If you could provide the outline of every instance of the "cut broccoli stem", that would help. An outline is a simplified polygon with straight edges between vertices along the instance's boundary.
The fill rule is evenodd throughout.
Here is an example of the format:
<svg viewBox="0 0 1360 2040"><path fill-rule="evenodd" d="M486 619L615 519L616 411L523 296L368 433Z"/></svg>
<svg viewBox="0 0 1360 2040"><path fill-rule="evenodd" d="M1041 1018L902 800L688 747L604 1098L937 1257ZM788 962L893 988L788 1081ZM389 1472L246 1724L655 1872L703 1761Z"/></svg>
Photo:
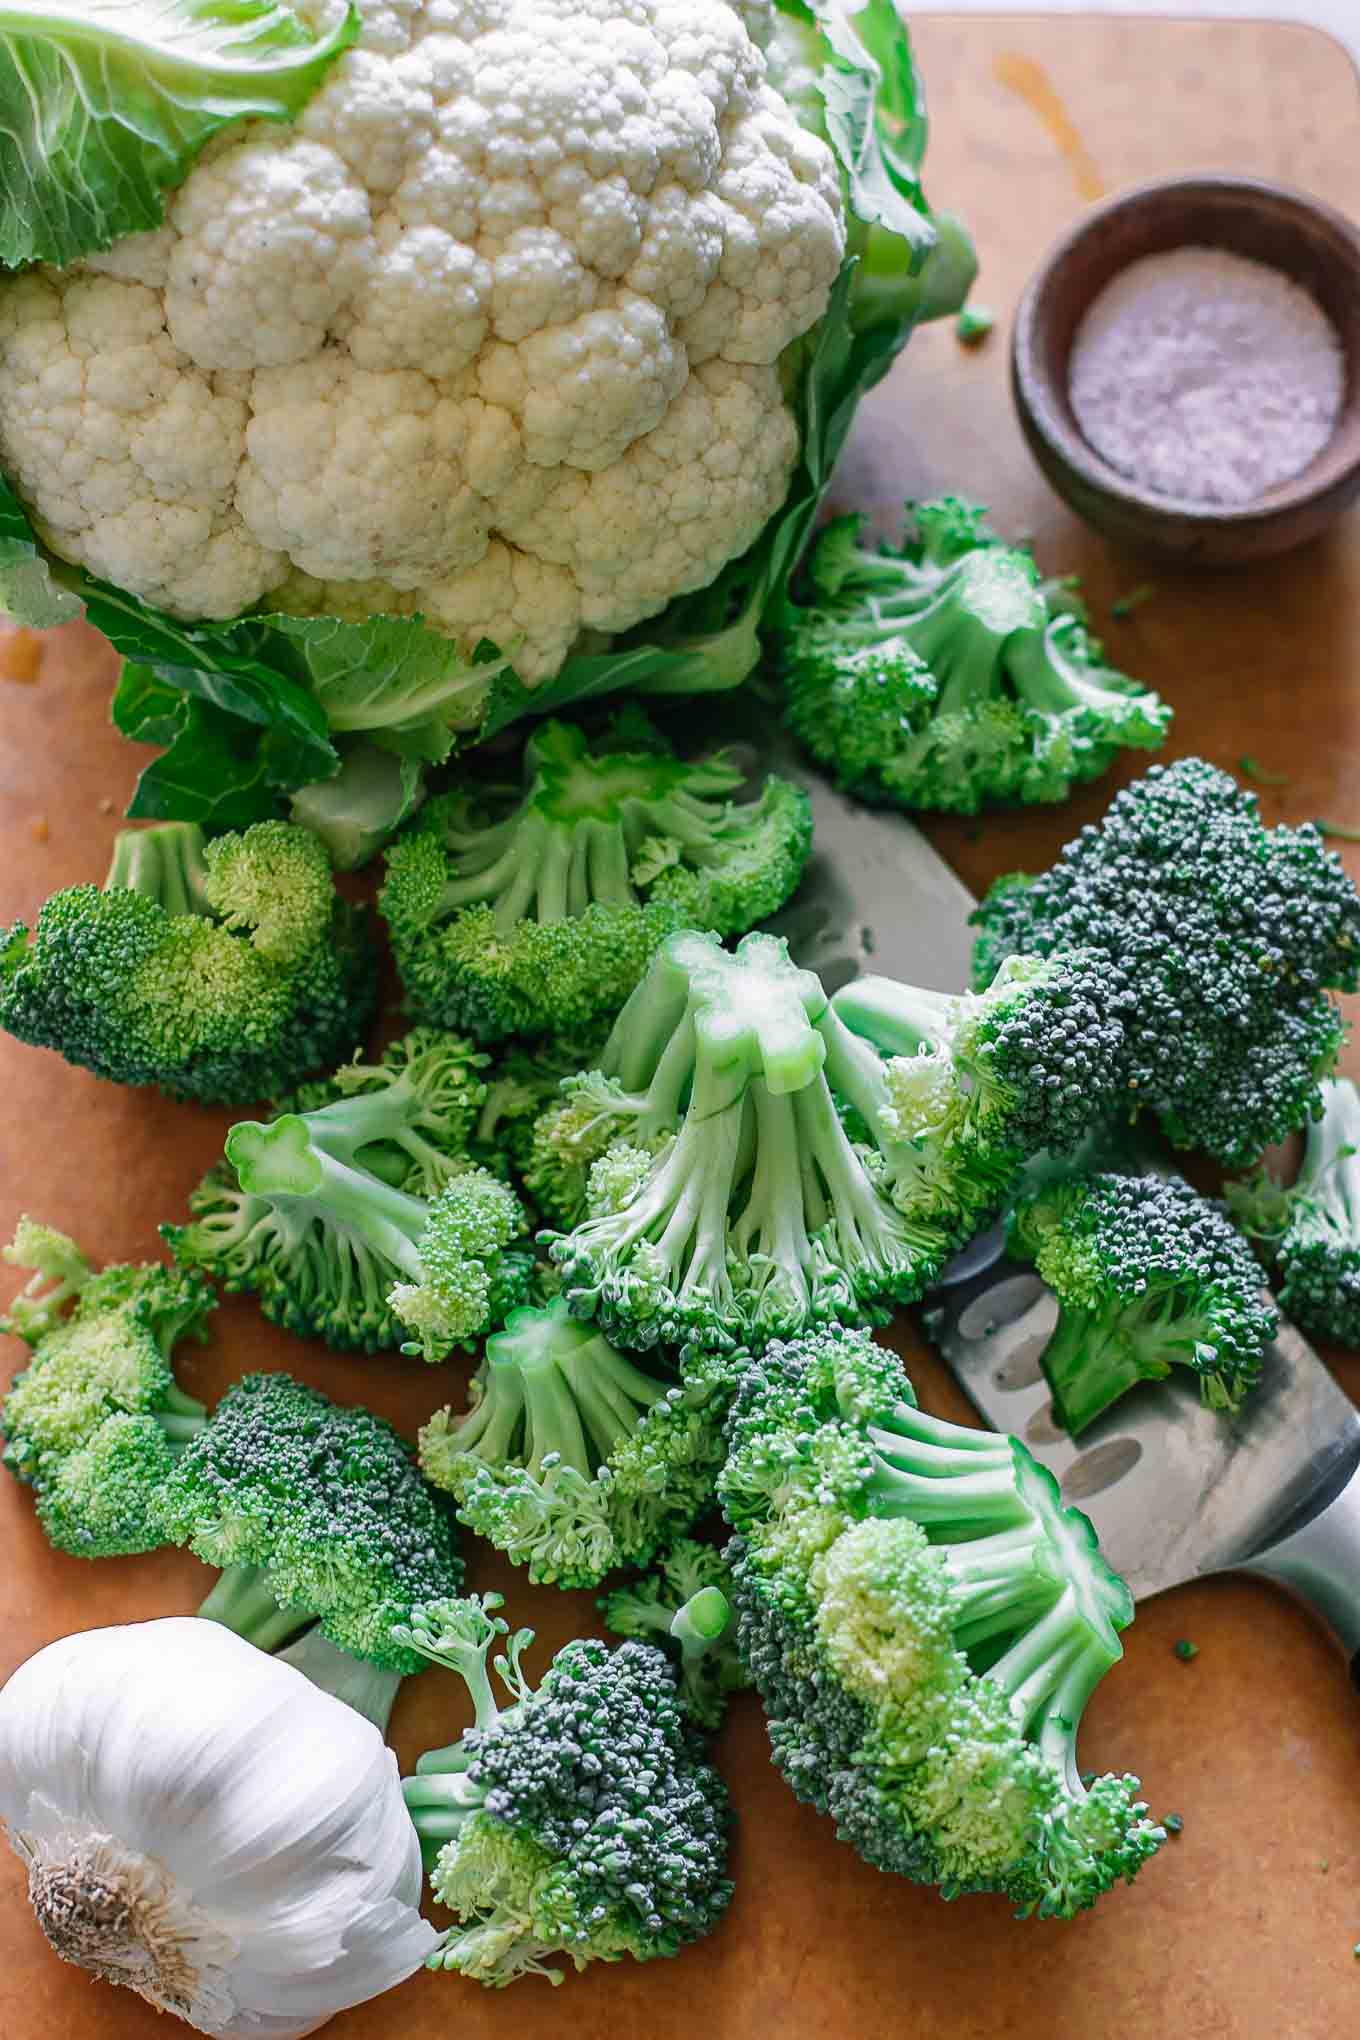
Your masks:
<svg viewBox="0 0 1360 2040"><path fill-rule="evenodd" d="M383 1668L355 1656L330 1642L317 1624L275 1655L308 1678L312 1683L360 1713L386 1737L390 1716L404 1674Z"/></svg>
<svg viewBox="0 0 1360 2040"><path fill-rule="evenodd" d="M1112 719L1124 725L1136 719L1134 711L1140 701L1146 705L1147 741L1155 745L1163 734L1164 713L1154 697L1126 685L1111 685L1108 669L1068 656L1064 641L1083 628L1078 618L1068 614L1053 617L1041 631L1020 631L1008 648L1008 671L1022 700L1040 712L1057 715L1084 710L1105 721ZM1123 741L1131 741L1129 728L1121 727Z"/></svg>
<svg viewBox="0 0 1360 2040"><path fill-rule="evenodd" d="M266 1571L253 1565L241 1564L224 1569L214 1587L196 1611L199 1617L220 1623L264 1651L273 1651L312 1623L314 1616L306 1609L281 1607L270 1589Z"/></svg>
<svg viewBox="0 0 1360 2040"><path fill-rule="evenodd" d="M225 1152L247 1196L256 1194L274 1199L287 1209L295 1204L300 1222L309 1208L324 1216L328 1225L346 1233L403 1270L417 1285L424 1279L418 1244L429 1223L429 1206L421 1200L332 1156L312 1140L308 1118L288 1113L271 1122L238 1121L226 1137Z"/></svg>
<svg viewBox="0 0 1360 2040"><path fill-rule="evenodd" d="M1050 1388L1055 1419L1074 1438L1115 1401L1145 1379L1166 1375L1167 1363L1149 1366L1117 1320L1103 1326L1095 1316L1067 1306L1061 1311L1058 1323L1042 1355L1044 1374Z"/></svg>
<svg viewBox="0 0 1360 2040"><path fill-rule="evenodd" d="M734 1622L734 1612L726 1596L719 1587L709 1585L700 1589L676 1611L668 1624L664 1621L665 1610L658 1608L657 1613L662 1619L660 1625L681 1645L682 1661L687 1668L705 1657L715 1644L723 1639Z"/></svg>
<svg viewBox="0 0 1360 2040"><path fill-rule="evenodd" d="M960 1001L953 995L937 993L877 976L862 976L848 983L836 996L834 1012L852 1034L873 1043L883 1055L910 1055L946 1039L954 1032L953 1017ZM853 1045L845 1043L842 1052L853 1056Z"/></svg>
<svg viewBox="0 0 1360 2040"><path fill-rule="evenodd" d="M174 1381L163 1392L162 1405L152 1413L173 1446L181 1446L191 1441L208 1421L208 1406L185 1393ZM168 1358L174 1342L172 1338L162 1341L162 1348Z"/></svg>
<svg viewBox="0 0 1360 2040"><path fill-rule="evenodd" d="M133 890L155 900L167 913L211 916L205 889L207 870L201 829L195 824L171 822L144 829L121 831L115 840L113 857L104 886L104 891Z"/></svg>
<svg viewBox="0 0 1360 2040"><path fill-rule="evenodd" d="M1036 1739L1043 1754L1055 1764L1073 1796L1080 1799L1085 1795L1076 1761L1076 1732L1083 1710L1101 1679L1121 1655L1116 1644L1112 1650L1093 1632L1077 1589L1068 1584L1047 1612L987 1669L985 1676L1007 1694L1023 1733Z"/></svg>
<svg viewBox="0 0 1360 2040"><path fill-rule="evenodd" d="M1351 1081L1337 1080L1324 1087L1324 1114L1308 1123L1304 1161L1294 1191L1312 1197L1339 1238L1360 1248L1360 1093Z"/></svg>

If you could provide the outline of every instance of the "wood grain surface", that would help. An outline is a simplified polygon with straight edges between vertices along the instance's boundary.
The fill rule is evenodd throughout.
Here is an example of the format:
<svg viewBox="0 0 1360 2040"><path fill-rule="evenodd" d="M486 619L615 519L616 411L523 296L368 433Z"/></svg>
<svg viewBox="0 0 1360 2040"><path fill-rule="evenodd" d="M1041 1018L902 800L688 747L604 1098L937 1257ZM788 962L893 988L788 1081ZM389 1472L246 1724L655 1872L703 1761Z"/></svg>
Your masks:
<svg viewBox="0 0 1360 2040"><path fill-rule="evenodd" d="M1137 1885L1068 1926L1013 1922L1000 1901L942 1902L863 1866L771 1771L755 1702L738 1703L718 1749L739 1809L736 1904L719 1934L674 1962L601 1969L552 1991L534 1979L495 1995L457 1979L425 1976L333 2023L334 2040L632 2040L829 2040L867 2034L934 2040L1097 2040L1163 2031L1191 2040L1333 2040L1360 2013L1360 1712L1333 1651L1304 1615L1263 1587L1228 1580L1181 1591L1141 1611L1123 1665L1101 1687L1083 1734L1085 1764L1140 1772L1153 1805L1186 1823ZM951 490L988 500L1005 531L1032 533L1044 568L1079 570L1102 625L1112 599L1150 579L1154 595L1105 633L1115 662L1161 686L1179 710L1173 748L1232 764L1248 753L1290 781L1262 794L1268 819L1360 821L1360 521L1294 557L1221 578L1151 571L1083 533L1043 485L1024 451L1006 394L1004 324L1033 263L1088 198L1144 177L1201 167L1282 177L1360 212L1360 113L1354 72L1337 44L1284 27L1012 19L925 22L917 33L933 114L931 193L971 221L984 265L978 294L1000 314L990 342L970 354L944 329L922 335L864 416L837 487L838 502L889 513L900 498ZM227 1118L120 1090L0 1039L0 1238L24 1209L72 1230L97 1257L143 1258L218 1149ZM0 683L0 923L31 914L55 886L101 876L137 758L106 726L112 658L78 626L45 642L37 680ZM72 1629L192 1610L211 1577L183 1554L87 1565L49 1552L21 1489L0 1479L0 1677L45 1642ZM28 1915L17 1863L0 1860L0 2037L13 2040L146 2040L172 2031L138 2000L57 1963ZM284 1366L411 1429L461 1385L461 1370L337 1357L288 1339L239 1298L221 1308L213 1343L183 1369L191 1391L212 1396L248 1367ZM1109 785L1060 810L931 828L937 844L975 890L1003 870L1042 863L1108 798ZM533 1590L479 1552L471 1584L507 1591L515 1621L537 1623L542 1654L594 1621L590 1597ZM392 1725L402 1759L454 1736L468 1718L455 1680L435 1672L405 1686ZM904 1317L898 1337L929 1407L959 1417L965 1410ZM1360 1392L1360 1361L1337 1359L1341 1379ZM1200 1646L1190 1665L1172 1653L1180 1636Z"/></svg>

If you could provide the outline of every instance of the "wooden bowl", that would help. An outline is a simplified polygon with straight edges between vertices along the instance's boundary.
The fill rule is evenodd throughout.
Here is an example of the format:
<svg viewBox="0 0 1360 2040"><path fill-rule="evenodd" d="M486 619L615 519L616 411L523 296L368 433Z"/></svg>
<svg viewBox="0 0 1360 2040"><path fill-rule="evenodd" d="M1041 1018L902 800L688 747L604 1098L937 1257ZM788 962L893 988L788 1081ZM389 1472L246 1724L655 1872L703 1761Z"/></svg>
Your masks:
<svg viewBox="0 0 1360 2040"><path fill-rule="evenodd" d="M1258 179L1205 175L1146 183L1092 210L1053 251L1027 287L1016 317L1011 355L1013 393L1026 439L1052 487L1093 527L1136 549L1187 564L1229 565L1282 552L1313 537L1360 494L1360 232L1335 210L1299 192ZM1246 505L1207 505L1153 494L1108 464L1085 440L1068 395L1068 364L1074 334L1091 304L1116 273L1142 257L1194 244L1211 246L1271 264L1309 291L1331 320L1343 349L1347 369L1342 409L1332 438L1307 467Z"/></svg>

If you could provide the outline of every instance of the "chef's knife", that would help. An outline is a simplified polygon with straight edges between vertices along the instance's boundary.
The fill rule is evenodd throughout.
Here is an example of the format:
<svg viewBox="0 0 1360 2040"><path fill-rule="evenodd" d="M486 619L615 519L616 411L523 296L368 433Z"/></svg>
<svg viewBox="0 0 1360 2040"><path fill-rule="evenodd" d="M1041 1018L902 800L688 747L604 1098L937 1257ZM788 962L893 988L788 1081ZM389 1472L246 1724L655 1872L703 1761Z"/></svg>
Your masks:
<svg viewBox="0 0 1360 2040"><path fill-rule="evenodd" d="M1360 1671L1360 1416L1300 1334L1286 1325L1267 1356L1261 1381L1235 1419L1204 1409L1189 1378L1139 1386L1074 1441L1055 1425L1039 1359L1057 1317L1057 1302L1036 1276L1004 1262L999 1233L983 1236L952 1265L929 1310L932 1335L969 1397L989 1424L1019 1436L1060 1481L1064 1497L1092 1517L1106 1555L1140 1599L1196 1578L1231 1570L1258 1574L1301 1596L1326 1620ZM968 983L972 897L912 824L896 812L867 809L843 799L805 766L771 716L763 727L732 725L735 738L753 737L753 765L797 779L812 797L815 855L797 901L769 926L788 937L793 955L834 990L866 969L938 990L959 990Z"/></svg>

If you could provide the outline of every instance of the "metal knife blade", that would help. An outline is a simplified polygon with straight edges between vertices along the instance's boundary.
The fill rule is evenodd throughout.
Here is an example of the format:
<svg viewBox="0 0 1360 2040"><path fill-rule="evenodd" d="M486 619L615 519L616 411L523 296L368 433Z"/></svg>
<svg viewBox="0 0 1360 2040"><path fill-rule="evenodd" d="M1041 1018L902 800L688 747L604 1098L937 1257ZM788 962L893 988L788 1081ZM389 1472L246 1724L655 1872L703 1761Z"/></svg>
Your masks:
<svg viewBox="0 0 1360 2040"><path fill-rule="evenodd" d="M1074 1442L1054 1424L1038 1358L1056 1320L1056 1301L1037 1278L1005 1264L997 1232L982 1237L954 1263L930 1313L933 1338L981 1416L993 1427L1018 1435L1059 1480L1065 1497L1091 1516L1106 1555L1140 1598L1214 1571L1236 1568L1319 1517L1360 1465L1360 1416L1303 1337L1286 1325L1268 1355L1260 1384L1236 1419L1205 1410L1188 1380L1142 1385ZM819 972L832 992L865 969L897 976L931 989L958 991L968 983L973 898L914 826L896 811L866 809L841 797L805 765L778 725L752 726L749 709L730 732L736 744L751 746L751 771L777 771L807 788L813 805L816 852L796 902L768 925L786 936L796 961Z"/></svg>

